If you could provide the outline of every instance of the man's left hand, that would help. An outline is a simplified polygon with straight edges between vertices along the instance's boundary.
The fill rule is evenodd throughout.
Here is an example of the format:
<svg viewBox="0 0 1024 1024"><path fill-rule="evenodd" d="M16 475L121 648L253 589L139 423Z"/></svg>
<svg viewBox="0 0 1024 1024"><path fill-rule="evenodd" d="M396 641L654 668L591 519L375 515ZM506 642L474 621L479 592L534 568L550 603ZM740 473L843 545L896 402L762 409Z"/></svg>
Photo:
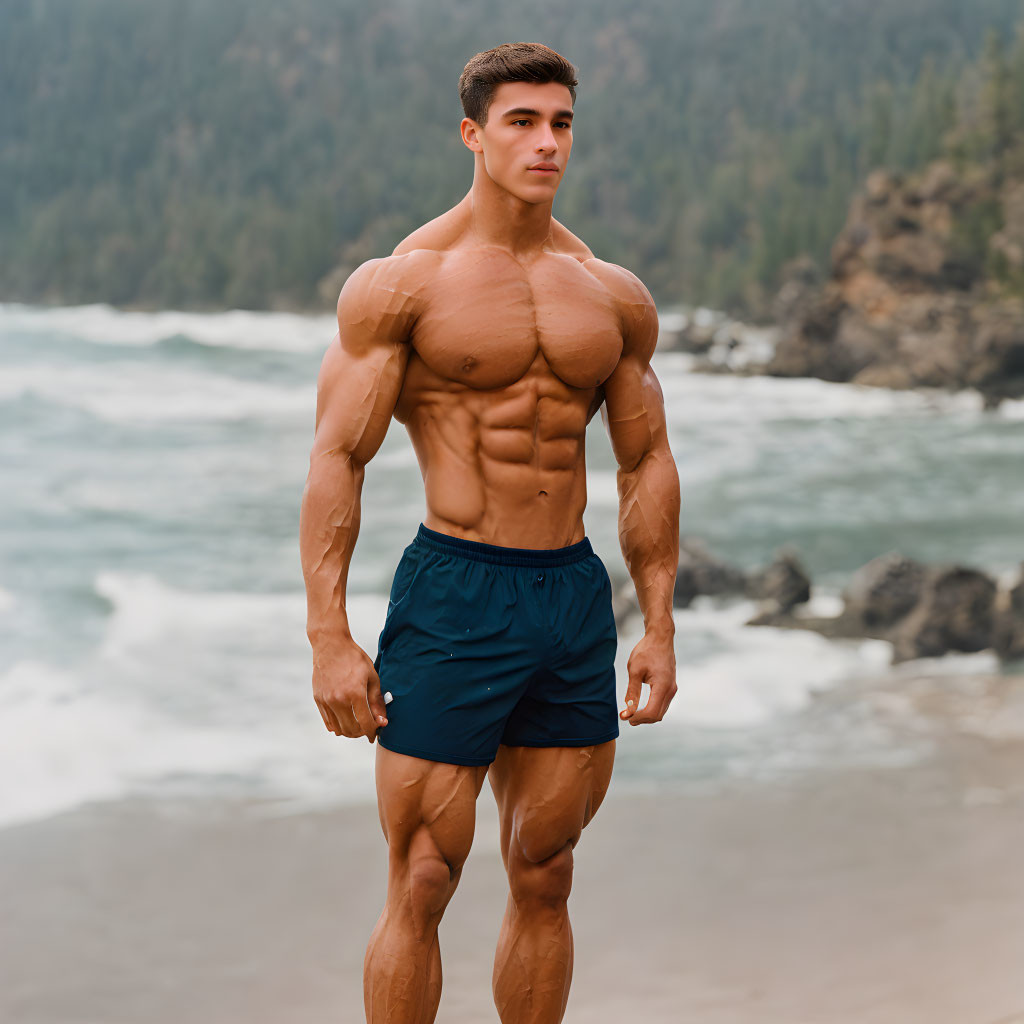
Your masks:
<svg viewBox="0 0 1024 1024"><path fill-rule="evenodd" d="M670 703L677 691L675 659L673 635L647 633L636 645L630 655L627 664L629 678L626 693L626 706L620 713L620 719L628 721L630 725L653 723L662 720ZM640 709L641 686L645 683L651 688L646 704Z"/></svg>

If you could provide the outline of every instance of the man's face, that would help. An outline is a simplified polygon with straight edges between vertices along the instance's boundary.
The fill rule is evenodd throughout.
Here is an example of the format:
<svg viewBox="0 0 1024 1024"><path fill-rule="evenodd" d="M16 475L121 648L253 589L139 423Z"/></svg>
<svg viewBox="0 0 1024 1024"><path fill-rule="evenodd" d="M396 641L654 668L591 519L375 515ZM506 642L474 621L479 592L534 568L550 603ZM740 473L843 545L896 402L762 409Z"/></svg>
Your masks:
<svg viewBox="0 0 1024 1024"><path fill-rule="evenodd" d="M500 84L495 91L489 111L486 127L481 128L468 118L462 121L463 138L473 151L482 152L486 171L494 182L526 202L535 203L551 201L558 188L572 149L572 97L567 87L557 83L540 84L516 82Z"/></svg>

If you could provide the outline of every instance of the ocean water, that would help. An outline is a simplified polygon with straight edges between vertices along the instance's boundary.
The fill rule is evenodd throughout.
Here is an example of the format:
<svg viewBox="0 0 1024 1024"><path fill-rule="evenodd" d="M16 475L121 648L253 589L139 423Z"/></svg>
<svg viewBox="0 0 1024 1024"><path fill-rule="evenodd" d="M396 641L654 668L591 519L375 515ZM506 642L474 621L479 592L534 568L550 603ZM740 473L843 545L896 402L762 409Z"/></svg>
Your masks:
<svg viewBox="0 0 1024 1024"><path fill-rule="evenodd" d="M123 313L101 305L54 309L0 306L0 825L39 818L92 801L135 795L197 799L240 794L290 807L373 798L372 745L327 734L312 699L297 526L314 420L316 372L335 329L333 318L251 313ZM976 394L902 393L815 381L695 375L685 354L656 353L654 364L663 388L682 490L682 531L703 538L716 554L746 569L765 564L780 545L793 544L815 581L814 606L829 612L851 570L891 549L931 562L963 562L1011 579L1023 556L1024 402L984 412ZM822 715L816 698L854 680L886 673L890 645L877 641L828 641L812 633L745 627L751 603L703 599L676 615L679 693L662 724L622 730L616 772L623 784L644 786L730 774L814 769L840 760L915 757L914 747L852 701ZM426 512L417 464L403 427L394 422L364 484L361 531L350 574L349 611L355 637L373 657L397 560ZM587 532L613 577L627 578L617 539L615 465L600 416L589 425ZM942 659L944 671L995 671L996 660L986 653ZM625 690L627 656L639 636L635 620L619 636L619 691Z"/></svg>

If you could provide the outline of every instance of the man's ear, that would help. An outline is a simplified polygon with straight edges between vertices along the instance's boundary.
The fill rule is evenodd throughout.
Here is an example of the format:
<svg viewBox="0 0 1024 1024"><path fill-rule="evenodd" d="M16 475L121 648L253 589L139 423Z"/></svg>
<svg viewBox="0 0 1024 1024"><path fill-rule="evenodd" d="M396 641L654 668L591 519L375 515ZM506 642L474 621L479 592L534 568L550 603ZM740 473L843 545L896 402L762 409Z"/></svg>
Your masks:
<svg viewBox="0 0 1024 1024"><path fill-rule="evenodd" d="M475 121L467 117L463 119L460 125L461 136L464 143L469 149L475 152L482 152L482 144L479 138L480 128Z"/></svg>

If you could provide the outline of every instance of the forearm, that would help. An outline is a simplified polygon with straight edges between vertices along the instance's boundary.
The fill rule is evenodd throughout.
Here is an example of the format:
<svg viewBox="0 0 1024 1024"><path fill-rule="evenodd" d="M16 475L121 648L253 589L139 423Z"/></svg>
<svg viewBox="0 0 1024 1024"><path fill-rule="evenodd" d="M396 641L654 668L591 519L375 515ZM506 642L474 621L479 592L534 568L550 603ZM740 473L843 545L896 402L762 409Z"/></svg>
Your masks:
<svg viewBox="0 0 1024 1024"><path fill-rule="evenodd" d="M340 450L312 456L300 512L300 554L307 595L307 634L314 648L330 638L351 639L346 609L346 593L348 572L358 533L360 518L360 498L365 467L350 454Z"/></svg>
<svg viewBox="0 0 1024 1024"><path fill-rule="evenodd" d="M619 540L626 564L635 586L647 633L673 634L672 598L678 566L680 494L678 471L667 444L651 447L632 471L619 470L617 477L619 500Z"/></svg>

